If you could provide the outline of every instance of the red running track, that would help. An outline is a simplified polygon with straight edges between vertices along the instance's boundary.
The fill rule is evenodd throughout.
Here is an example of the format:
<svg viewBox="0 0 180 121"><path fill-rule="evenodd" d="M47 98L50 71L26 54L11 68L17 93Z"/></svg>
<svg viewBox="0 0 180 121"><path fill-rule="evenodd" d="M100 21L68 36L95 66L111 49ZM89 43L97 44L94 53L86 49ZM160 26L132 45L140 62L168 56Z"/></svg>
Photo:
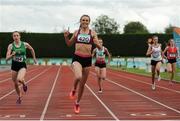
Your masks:
<svg viewBox="0 0 180 121"><path fill-rule="evenodd" d="M17 95L16 94L11 79L11 75L8 71L4 72L0 72L0 120L58 120L180 120L180 85L178 84L169 85L167 81L162 80L157 83L155 92L151 88L151 81L150 77L142 76L134 74L107 69L107 79L103 83L103 93L101 94L97 93L98 88L95 74L93 67L92 69L87 82L83 97L80 104L81 110L80 114L76 114L73 112L74 100L70 100L68 96L73 84L74 77L71 68L68 66L30 66L27 72L26 80L28 87L28 92L25 94L23 94L23 100L21 105L17 105L16 102Z"/></svg>

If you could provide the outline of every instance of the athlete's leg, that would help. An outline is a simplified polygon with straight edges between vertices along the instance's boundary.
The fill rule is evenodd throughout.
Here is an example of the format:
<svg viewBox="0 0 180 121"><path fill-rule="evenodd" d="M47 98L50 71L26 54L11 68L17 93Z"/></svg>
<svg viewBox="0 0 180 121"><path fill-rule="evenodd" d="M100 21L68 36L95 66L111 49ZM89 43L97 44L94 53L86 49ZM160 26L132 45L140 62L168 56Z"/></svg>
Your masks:
<svg viewBox="0 0 180 121"><path fill-rule="evenodd" d="M172 65L173 64L169 63L167 65L167 72L171 73L172 71Z"/></svg>
<svg viewBox="0 0 180 121"><path fill-rule="evenodd" d="M72 91L71 91L69 96L70 96L71 99L74 99L76 90L79 82L82 78L82 67L80 63L78 62L73 62L72 67L75 77L74 83Z"/></svg>
<svg viewBox="0 0 180 121"><path fill-rule="evenodd" d="M170 74L168 74L170 79L169 83L171 83L172 73L173 73L172 69L172 65L173 64L169 63L167 65L167 72Z"/></svg>
<svg viewBox="0 0 180 121"><path fill-rule="evenodd" d="M82 75L82 80L80 80L78 92L78 97L75 103L74 109L75 113L79 113L80 111L80 105L79 104L82 97L84 91L84 87L88 77L90 69L90 67L85 67L87 68L83 68L82 72L83 70Z"/></svg>
<svg viewBox="0 0 180 121"><path fill-rule="evenodd" d="M100 80L101 82L100 72L100 68L99 67L95 67L96 74L97 76L97 80L99 89L101 89Z"/></svg>
<svg viewBox="0 0 180 121"><path fill-rule="evenodd" d="M151 66L152 78L152 89L155 90L155 65L153 65Z"/></svg>
<svg viewBox="0 0 180 121"><path fill-rule="evenodd" d="M26 69L27 68L21 68L18 73L17 77L17 81L23 85L23 89L25 93L27 91L27 87L24 80L25 79Z"/></svg>
<svg viewBox="0 0 180 121"><path fill-rule="evenodd" d="M100 92L102 92L102 84L106 77L106 68L104 67L105 68L101 68L100 71L100 79L99 83L100 87Z"/></svg>
<svg viewBox="0 0 180 121"><path fill-rule="evenodd" d="M17 82L17 78L18 72L12 70L12 79L14 83L15 89L18 96L21 97L21 94L18 81Z"/></svg>
<svg viewBox="0 0 180 121"><path fill-rule="evenodd" d="M22 95L19 87L19 81L18 83L17 78L18 72L12 70L12 79L14 83L15 89L18 96L17 102L15 103L20 104L21 104L21 99Z"/></svg>
<svg viewBox="0 0 180 121"><path fill-rule="evenodd" d="M172 74L170 80L171 78L171 83L173 81L176 69L176 63L172 63Z"/></svg>
<svg viewBox="0 0 180 121"><path fill-rule="evenodd" d="M85 84L87 80L89 74L90 68L91 67L85 67L87 68L83 68L82 72L83 76L82 75L82 80L80 80L78 92L78 96L77 103L79 103L83 94Z"/></svg>
<svg viewBox="0 0 180 121"><path fill-rule="evenodd" d="M160 73L161 64L163 63L159 62L156 64L155 71L156 73L157 71L158 81L160 81L161 80Z"/></svg>

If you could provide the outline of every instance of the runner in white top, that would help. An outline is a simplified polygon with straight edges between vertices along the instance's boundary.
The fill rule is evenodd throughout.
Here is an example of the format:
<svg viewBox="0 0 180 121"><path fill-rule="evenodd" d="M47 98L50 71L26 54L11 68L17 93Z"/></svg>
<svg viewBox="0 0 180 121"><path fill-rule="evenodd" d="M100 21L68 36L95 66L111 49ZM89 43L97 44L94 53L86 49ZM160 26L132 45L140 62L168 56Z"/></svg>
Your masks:
<svg viewBox="0 0 180 121"><path fill-rule="evenodd" d="M158 43L158 38L157 36L153 36L153 44L149 45L146 55L148 56L151 55L151 61L152 69L151 67L152 75L152 89L155 90L155 75L157 72L158 80L159 81L161 80L160 73L160 69L162 62L162 54L161 45L162 44Z"/></svg>
<svg viewBox="0 0 180 121"><path fill-rule="evenodd" d="M97 77L99 89L98 92L101 93L102 93L102 81L105 80L106 76L106 62L105 57L107 54L108 58L108 64L110 64L111 55L110 54L107 48L103 46L103 40L100 38L98 38L99 42L103 47L103 49L101 50L97 48L94 49L92 55L92 57L96 55L95 70L97 74Z"/></svg>

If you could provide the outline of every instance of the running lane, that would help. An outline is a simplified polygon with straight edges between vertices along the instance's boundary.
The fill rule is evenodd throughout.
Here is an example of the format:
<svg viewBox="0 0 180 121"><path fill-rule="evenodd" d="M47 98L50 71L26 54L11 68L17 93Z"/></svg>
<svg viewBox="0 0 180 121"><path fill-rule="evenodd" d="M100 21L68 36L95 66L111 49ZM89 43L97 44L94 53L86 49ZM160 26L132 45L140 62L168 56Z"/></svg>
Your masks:
<svg viewBox="0 0 180 121"><path fill-rule="evenodd" d="M58 77L56 87L55 85L54 91L51 98L50 102L49 102L47 110L43 119L48 120L91 120L112 120L114 119L102 105L96 98L89 90L90 89L85 88L84 93L82 99L80 103L80 107L81 109L80 114L75 114L73 108L75 100L73 100L69 99L69 94L73 85L74 77L72 70L67 66L63 66L61 70L61 75Z"/></svg>
<svg viewBox="0 0 180 121"><path fill-rule="evenodd" d="M31 75L31 79L26 81L28 81L28 92L24 95L23 96L21 105L17 105L16 102L16 100L17 96L15 92L7 96L0 101L0 120L10 120L14 119L19 120L25 120L29 119L31 120L36 119L34 120L39 120L45 105L47 99L52 87L54 81L58 70L61 67L55 66L53 66L49 67L47 65L45 69L40 72L35 75Z"/></svg>

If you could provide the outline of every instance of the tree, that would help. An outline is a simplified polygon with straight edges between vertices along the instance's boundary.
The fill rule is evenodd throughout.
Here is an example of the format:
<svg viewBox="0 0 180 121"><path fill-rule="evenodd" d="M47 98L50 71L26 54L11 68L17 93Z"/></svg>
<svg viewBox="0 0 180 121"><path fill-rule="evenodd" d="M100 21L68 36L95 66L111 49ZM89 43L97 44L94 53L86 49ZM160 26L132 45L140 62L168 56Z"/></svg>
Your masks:
<svg viewBox="0 0 180 121"><path fill-rule="evenodd" d="M165 28L165 33L168 34L172 34L173 32L173 26L170 24L169 26Z"/></svg>
<svg viewBox="0 0 180 121"><path fill-rule="evenodd" d="M124 30L124 34L133 34L131 33L136 34L145 34L149 33L146 27L146 25L145 27L142 23L138 22L129 22L129 23L125 25Z"/></svg>
<svg viewBox="0 0 180 121"><path fill-rule="evenodd" d="M106 15L102 15L97 18L96 19L93 23L92 21L92 28L99 34L115 34L119 33L118 28L119 30L119 26L117 22L115 22L115 20L111 18L110 18Z"/></svg>

